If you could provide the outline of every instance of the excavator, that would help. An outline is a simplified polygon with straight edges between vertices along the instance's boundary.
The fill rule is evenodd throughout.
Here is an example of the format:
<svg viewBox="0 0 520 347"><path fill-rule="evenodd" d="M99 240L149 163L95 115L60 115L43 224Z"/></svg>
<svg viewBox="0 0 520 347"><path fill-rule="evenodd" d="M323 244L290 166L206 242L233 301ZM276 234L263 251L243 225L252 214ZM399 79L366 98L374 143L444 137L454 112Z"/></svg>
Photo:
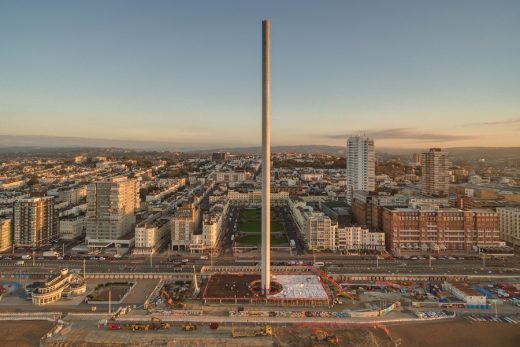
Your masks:
<svg viewBox="0 0 520 347"><path fill-rule="evenodd" d="M352 300L359 300L359 295L353 293L349 291L344 290L340 290L336 296L337 297L343 297Z"/></svg>
<svg viewBox="0 0 520 347"><path fill-rule="evenodd" d="M331 345L338 345L339 343L339 337L336 335L330 335L327 331L319 329L315 329L317 330L314 330L310 337L312 341L319 342L323 342L327 343Z"/></svg>
<svg viewBox="0 0 520 347"><path fill-rule="evenodd" d="M167 304L172 307L177 307L182 309L186 308L186 305L184 303L180 302L175 303L174 300L170 294L163 288L160 293L161 297L163 297L166 301Z"/></svg>

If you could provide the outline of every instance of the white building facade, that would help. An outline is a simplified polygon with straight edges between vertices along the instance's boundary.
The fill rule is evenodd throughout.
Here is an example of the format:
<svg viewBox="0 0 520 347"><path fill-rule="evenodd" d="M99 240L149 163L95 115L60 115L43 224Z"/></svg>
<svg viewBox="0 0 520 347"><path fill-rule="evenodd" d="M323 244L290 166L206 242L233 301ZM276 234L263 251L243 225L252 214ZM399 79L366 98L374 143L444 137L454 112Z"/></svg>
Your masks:
<svg viewBox="0 0 520 347"><path fill-rule="evenodd" d="M347 201L351 204L354 190L375 191L375 151L374 140L364 136L352 136L347 139L346 152L346 165L347 187Z"/></svg>
<svg viewBox="0 0 520 347"><path fill-rule="evenodd" d="M520 207L507 207L503 208L498 208L497 210L499 221L500 239L515 247L520 247Z"/></svg>

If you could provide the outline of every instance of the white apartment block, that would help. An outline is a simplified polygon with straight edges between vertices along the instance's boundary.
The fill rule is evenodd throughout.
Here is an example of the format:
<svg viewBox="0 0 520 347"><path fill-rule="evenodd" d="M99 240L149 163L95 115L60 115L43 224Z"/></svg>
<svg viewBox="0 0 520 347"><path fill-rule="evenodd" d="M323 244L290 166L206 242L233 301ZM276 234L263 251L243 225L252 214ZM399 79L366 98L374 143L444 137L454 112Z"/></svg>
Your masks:
<svg viewBox="0 0 520 347"><path fill-rule="evenodd" d="M347 187L347 200L350 204L352 201L353 192L357 190L370 191L375 191L375 153L374 140L364 136L352 136L347 139L346 152L346 165Z"/></svg>
<svg viewBox="0 0 520 347"><path fill-rule="evenodd" d="M0 218L0 252L6 251L6 250L10 249L12 245L11 238L11 234L12 220L9 218Z"/></svg>
<svg viewBox="0 0 520 347"><path fill-rule="evenodd" d="M357 251L362 250L385 250L385 236L384 232L370 232L368 229L356 226L340 228L336 228L336 236L335 251L349 251L353 250Z"/></svg>
<svg viewBox="0 0 520 347"><path fill-rule="evenodd" d="M66 240L71 240L81 236L84 234L86 226L86 217L83 215L79 216L74 216L62 218L59 223L59 228L60 238Z"/></svg>
<svg viewBox="0 0 520 347"><path fill-rule="evenodd" d="M106 240L116 240L128 233L134 231L135 221L135 212L139 206L139 193L138 182L133 179L129 179L124 177L110 179L105 181L92 183L88 185L87 201L87 215L86 238L88 243Z"/></svg>
<svg viewBox="0 0 520 347"><path fill-rule="evenodd" d="M507 243L516 247L520 247L520 207L506 207L504 208L498 208L497 211L499 222L500 238Z"/></svg>
<svg viewBox="0 0 520 347"><path fill-rule="evenodd" d="M171 232L172 225L171 218L162 217L149 223L147 222L140 223L135 229L135 247L133 251L134 254L138 254L145 255L154 254L159 247L167 240Z"/></svg>

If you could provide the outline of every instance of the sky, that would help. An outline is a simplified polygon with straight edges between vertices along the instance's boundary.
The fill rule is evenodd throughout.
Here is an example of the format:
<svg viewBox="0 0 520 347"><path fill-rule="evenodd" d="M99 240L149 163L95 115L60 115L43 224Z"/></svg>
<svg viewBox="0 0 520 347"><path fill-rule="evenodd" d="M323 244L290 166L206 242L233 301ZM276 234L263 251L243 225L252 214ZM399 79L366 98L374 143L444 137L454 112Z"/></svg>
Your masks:
<svg viewBox="0 0 520 347"><path fill-rule="evenodd" d="M349 134L365 134L374 138L377 146L410 148L476 146L520 146L520 1L441 0L437 1L347 1L305 0L253 1L151 1L119 0L51 1L0 0L0 135L36 135L134 141L155 141L202 148L214 146L252 146L261 144L261 19L271 18L272 63L271 90L271 129L273 145L344 144Z"/></svg>

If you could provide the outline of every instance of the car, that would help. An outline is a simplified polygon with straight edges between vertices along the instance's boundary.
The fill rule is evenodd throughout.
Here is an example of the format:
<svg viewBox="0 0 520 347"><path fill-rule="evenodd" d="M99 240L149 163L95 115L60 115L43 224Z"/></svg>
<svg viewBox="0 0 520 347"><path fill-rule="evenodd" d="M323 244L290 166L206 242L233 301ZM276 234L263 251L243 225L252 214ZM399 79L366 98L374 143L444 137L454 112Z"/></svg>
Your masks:
<svg viewBox="0 0 520 347"><path fill-rule="evenodd" d="M104 257L99 257L99 260L103 260L102 261L107 259Z"/></svg>
<svg viewBox="0 0 520 347"><path fill-rule="evenodd" d="M200 255L200 260L207 260L210 258L206 255L202 255L201 257Z"/></svg>
<svg viewBox="0 0 520 347"><path fill-rule="evenodd" d="M60 260L64 260L64 257L62 256L58 256L57 259Z"/></svg>

